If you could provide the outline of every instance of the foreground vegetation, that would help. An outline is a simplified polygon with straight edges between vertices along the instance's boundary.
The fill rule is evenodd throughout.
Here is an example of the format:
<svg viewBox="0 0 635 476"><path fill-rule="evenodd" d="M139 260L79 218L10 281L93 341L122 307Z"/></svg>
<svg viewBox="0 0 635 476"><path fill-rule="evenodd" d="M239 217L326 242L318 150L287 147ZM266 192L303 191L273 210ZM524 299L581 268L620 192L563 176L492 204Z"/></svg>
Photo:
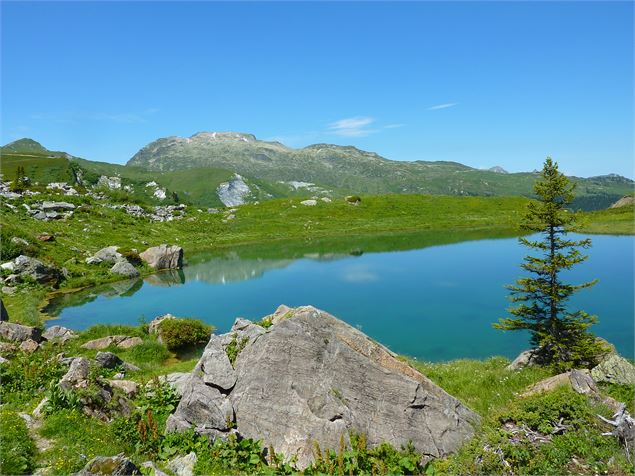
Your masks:
<svg viewBox="0 0 635 476"><path fill-rule="evenodd" d="M2 407L0 414L1 474L28 474L45 467L45 474L68 474L78 471L93 457L124 453L138 465L149 460L164 470L168 461L194 451L197 455L195 474L234 474L238 473L285 474L297 471L291 462L258 441L229 439L212 443L190 431L180 434L164 434L165 422L178 405L179 397L171 387L157 379L158 375L191 370L201 353L202 347L180 347L172 351L148 332L148 326L111 326L99 325L82 332L79 337L64 344L48 342L34 354L19 354L0 367ZM596 415L610 416L610 411L563 387L550 392L526 397L519 396L531 385L553 373L549 368L531 367L516 371L507 370L508 359L497 357L482 361L462 360L445 363L409 363L482 416L482 423L474 438L457 453L447 458L428 461L409 447L398 449L385 445L369 448L363 434L353 434L336 449L315 448L316 461L304 474L566 474L631 474L634 469L616 438L600 434L608 429ZM141 391L132 400L135 410L127 415L116 415L108 422L84 415L79 409L78 399L85 395L57 391L55 385L67 369L58 361L57 355L95 357L96 350L83 349L81 345L92 339L116 334L141 337L143 343L128 350L110 346L107 350L138 366L139 370L126 373L126 378L139 382ZM48 395L49 403L39 420L28 428L21 414L30 414L43 397ZM620 397L633 396L634 386L607 385L602 391ZM90 376L91 382L113 377L121 369L94 369ZM555 427L566 427L566 431L553 433ZM540 435L538 441L522 435Z"/></svg>

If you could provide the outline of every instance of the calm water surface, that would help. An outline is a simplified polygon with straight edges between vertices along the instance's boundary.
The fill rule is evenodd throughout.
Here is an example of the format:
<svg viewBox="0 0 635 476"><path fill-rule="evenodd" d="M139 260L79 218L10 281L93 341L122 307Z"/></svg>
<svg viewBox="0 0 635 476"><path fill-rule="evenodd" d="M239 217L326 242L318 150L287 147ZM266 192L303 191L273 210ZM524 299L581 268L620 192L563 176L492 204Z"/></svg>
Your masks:
<svg viewBox="0 0 635 476"><path fill-rule="evenodd" d="M245 248L191 263L180 272L162 273L142 280L119 283L66 296L53 302L48 311L59 318L47 322L81 330L97 323L137 323L165 313L196 317L216 326L219 332L227 331L237 316L258 319L274 311L279 304L294 306L309 304L325 310L355 326L398 353L432 361L502 355L512 358L528 346L527 335L492 330L491 323L504 316L509 303L505 286L521 275L519 265L527 251L515 238L479 240L400 251L364 252L363 245L351 247L350 252L328 252L328 246L321 245L317 252L308 244L305 251L294 249L286 259L278 249L274 258L271 251ZM576 283L598 278L598 285L578 293L571 304L599 316L600 321L593 331L616 345L621 353L632 358L634 331L634 237L594 236L589 260L567 274L565 279ZM391 249L389 237L380 248Z"/></svg>

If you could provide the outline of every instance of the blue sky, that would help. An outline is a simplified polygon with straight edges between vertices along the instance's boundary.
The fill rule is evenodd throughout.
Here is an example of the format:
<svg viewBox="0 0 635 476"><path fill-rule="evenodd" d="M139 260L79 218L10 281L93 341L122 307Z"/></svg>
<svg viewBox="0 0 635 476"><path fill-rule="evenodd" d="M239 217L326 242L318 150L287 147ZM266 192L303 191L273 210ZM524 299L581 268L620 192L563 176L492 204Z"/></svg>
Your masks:
<svg viewBox="0 0 635 476"><path fill-rule="evenodd" d="M360 3L95 3L2 3L2 143L29 136L51 149L62 150L93 160L124 163L140 148L156 138L172 135L187 136L202 130L251 132L259 138L279 140L296 148L319 142L353 145L396 160L453 160L477 167L500 165L511 171L539 169L545 156L551 155L566 173L585 176L614 172L633 178L633 2Z"/></svg>

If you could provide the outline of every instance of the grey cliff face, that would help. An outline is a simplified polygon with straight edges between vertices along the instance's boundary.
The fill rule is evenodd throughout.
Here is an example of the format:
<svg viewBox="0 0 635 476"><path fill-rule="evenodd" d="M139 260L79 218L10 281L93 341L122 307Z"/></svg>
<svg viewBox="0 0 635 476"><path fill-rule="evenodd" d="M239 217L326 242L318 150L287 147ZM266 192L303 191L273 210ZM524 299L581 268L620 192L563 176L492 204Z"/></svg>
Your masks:
<svg viewBox="0 0 635 476"><path fill-rule="evenodd" d="M177 410L168 422L168 431L179 431L193 426L201 433L217 437L234 431L245 437L259 439L290 458L297 455L300 468L312 462L314 442L318 442L321 448L338 448L341 436L348 438L350 432L364 433L372 447L386 441L397 447L410 441L424 455L441 457L456 450L473 435L478 416L413 368L398 360L392 353L357 330L327 313L311 307L281 308L278 313L268 317L274 324L267 329L239 318L229 333L212 337L193 373ZM227 352L228 346L239 350L232 365Z"/></svg>

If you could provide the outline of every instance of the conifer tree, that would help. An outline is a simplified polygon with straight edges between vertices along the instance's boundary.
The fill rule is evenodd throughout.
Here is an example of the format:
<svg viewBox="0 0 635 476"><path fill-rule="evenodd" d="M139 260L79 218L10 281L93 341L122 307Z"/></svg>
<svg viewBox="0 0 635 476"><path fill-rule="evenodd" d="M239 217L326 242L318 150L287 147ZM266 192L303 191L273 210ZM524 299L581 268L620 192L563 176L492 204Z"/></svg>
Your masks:
<svg viewBox="0 0 635 476"><path fill-rule="evenodd" d="M535 357L541 363L554 365L559 368L570 368L574 366L592 366L605 348L588 329L598 318L580 310L572 311L567 306L569 299L576 291L594 285L598 280L575 285L563 282L561 272L570 269L588 258L579 251L591 247L591 239L574 240L567 238L567 232L574 229L576 217L567 207L573 199L575 186L565 175L559 172L557 164L550 158L546 158L540 179L533 188L538 199L528 204L528 212L522 225L525 230L541 233L535 240L524 238L518 239L522 244L537 252L538 256L526 256L521 267L530 275L517 280L515 285L508 286L511 292L510 300L518 305L508 310L512 317L500 319L494 327L504 330L528 330L531 334L531 343L537 350Z"/></svg>

